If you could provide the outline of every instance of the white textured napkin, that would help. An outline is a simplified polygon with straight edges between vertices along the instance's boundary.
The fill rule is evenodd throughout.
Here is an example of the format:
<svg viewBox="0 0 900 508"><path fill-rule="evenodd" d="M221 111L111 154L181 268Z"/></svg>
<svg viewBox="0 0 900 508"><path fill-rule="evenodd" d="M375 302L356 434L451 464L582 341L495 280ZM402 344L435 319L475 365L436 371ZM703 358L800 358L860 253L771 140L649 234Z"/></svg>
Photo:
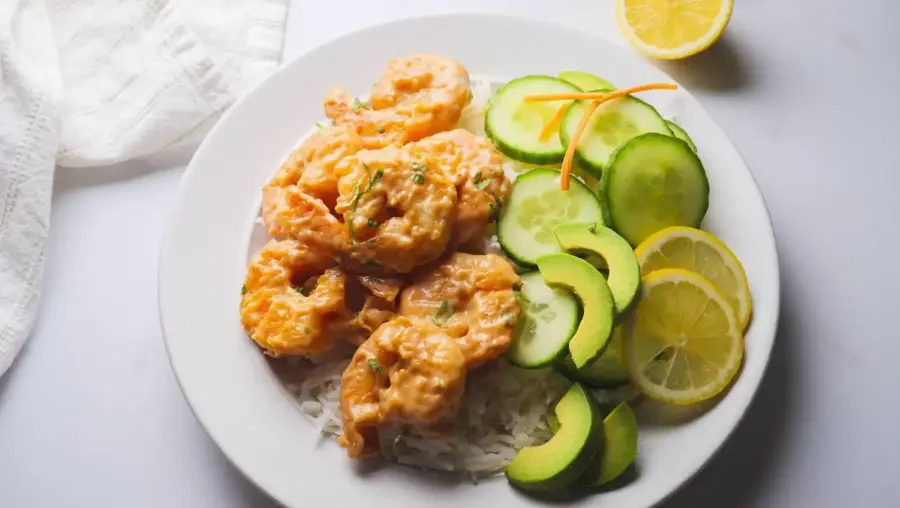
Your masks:
<svg viewBox="0 0 900 508"><path fill-rule="evenodd" d="M72 171L74 167L107 165L149 155L178 146L196 144L232 102L278 66L288 0L0 0L0 376L9 367L28 335L37 312L46 239L49 223L53 170Z"/></svg>

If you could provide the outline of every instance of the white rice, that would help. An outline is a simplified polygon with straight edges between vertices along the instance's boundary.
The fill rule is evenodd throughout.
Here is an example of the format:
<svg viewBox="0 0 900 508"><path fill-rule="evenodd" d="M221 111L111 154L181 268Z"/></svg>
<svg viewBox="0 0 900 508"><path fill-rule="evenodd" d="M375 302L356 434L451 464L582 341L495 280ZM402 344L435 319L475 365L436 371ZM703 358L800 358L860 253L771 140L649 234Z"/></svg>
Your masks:
<svg viewBox="0 0 900 508"><path fill-rule="evenodd" d="M517 368L501 359L469 373L466 380L466 388L452 433L438 437L423 435L412 428L380 430L382 456L398 463L424 469L467 474L474 480L500 473L522 447L540 444L549 440L552 435L546 420L556 402L570 385L569 381L551 369L530 370ZM321 434L337 437L341 432L339 401L341 375L349 363L353 351L344 349L313 360L294 358L284 360L290 380L285 385L294 395L302 412ZM498 83L487 80L472 80L473 100L462 113L459 126L479 135L484 135L484 115L488 99ZM600 403L614 403L635 398L637 391L627 386L617 390L596 390L591 392ZM513 180L527 167L508 159L505 168L509 179ZM485 241L486 251L501 253L496 237L492 236Z"/></svg>

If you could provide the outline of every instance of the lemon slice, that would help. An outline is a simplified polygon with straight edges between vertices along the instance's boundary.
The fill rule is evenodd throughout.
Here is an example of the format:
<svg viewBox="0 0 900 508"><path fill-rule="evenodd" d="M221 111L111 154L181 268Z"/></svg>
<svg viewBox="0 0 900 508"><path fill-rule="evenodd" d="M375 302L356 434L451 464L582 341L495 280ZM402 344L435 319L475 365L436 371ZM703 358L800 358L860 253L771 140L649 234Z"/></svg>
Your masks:
<svg viewBox="0 0 900 508"><path fill-rule="evenodd" d="M644 240L635 251L643 275L664 268L680 268L696 272L708 280L726 297L736 314L741 330L745 329L750 320L752 305L748 280L741 263L725 244L709 233L690 227L675 226L663 229Z"/></svg>
<svg viewBox="0 0 900 508"><path fill-rule="evenodd" d="M730 18L733 8L733 0L617 0L617 15L620 28L627 39L640 51L652 57L663 59L679 59L698 53L711 45L720 37Z"/></svg>
<svg viewBox="0 0 900 508"><path fill-rule="evenodd" d="M681 269L664 269L651 273L643 278L642 298L633 313L625 343L626 366L633 384L650 398L678 405L689 405L712 398L727 387L739 369L743 354L743 339L741 331L726 299L711 283L696 273Z"/></svg>

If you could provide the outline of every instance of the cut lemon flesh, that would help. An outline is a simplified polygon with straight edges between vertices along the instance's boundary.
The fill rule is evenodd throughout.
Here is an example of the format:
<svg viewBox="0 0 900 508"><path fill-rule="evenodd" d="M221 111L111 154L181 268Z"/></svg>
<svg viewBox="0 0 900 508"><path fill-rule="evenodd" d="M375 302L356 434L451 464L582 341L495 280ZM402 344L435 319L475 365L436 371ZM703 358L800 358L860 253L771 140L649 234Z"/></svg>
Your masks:
<svg viewBox="0 0 900 508"><path fill-rule="evenodd" d="M663 59L674 59L683 58L699 52L713 44L721 35L729 21L733 7L733 0L617 0L617 16L619 25L625 37L640 51L650 56Z"/></svg>
<svg viewBox="0 0 900 508"><path fill-rule="evenodd" d="M741 331L727 300L711 283L696 273L681 269L664 269L647 274L642 280L642 297L631 317L625 343L626 364L632 383L648 397L673 404L686 405L701 402L721 393L730 383L739 369L743 355L743 339Z"/></svg>
<svg viewBox="0 0 900 508"><path fill-rule="evenodd" d="M644 240L635 251L643 275L665 268L679 268L696 272L712 283L726 298L736 314L740 329L744 330L749 322L752 310L752 304L748 280L745 272L740 262L724 243L711 234L694 228L677 226L663 229Z"/></svg>

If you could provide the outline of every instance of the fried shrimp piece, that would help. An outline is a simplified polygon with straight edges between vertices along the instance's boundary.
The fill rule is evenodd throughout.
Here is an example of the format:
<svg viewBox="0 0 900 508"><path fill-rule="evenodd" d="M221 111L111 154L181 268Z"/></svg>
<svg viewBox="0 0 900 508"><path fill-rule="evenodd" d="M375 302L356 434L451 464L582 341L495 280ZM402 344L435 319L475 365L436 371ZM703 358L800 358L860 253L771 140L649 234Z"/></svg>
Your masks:
<svg viewBox="0 0 900 508"><path fill-rule="evenodd" d="M513 288L520 280L510 263L500 256L492 254L478 255L457 252L434 269L417 278L400 295L400 315L437 324L459 344L466 358L467 367L473 368L499 356L508 348L519 313Z"/></svg>
<svg viewBox="0 0 900 508"><path fill-rule="evenodd" d="M504 173L502 157L489 140L462 129L456 129L451 131L439 133L412 144L407 148L413 158L422 165L439 168L447 174L458 190L458 200L454 238L456 243L463 244L481 234L489 223L497 218L500 207L510 193L510 184Z"/></svg>
<svg viewBox="0 0 900 508"><path fill-rule="evenodd" d="M296 185L302 192L323 202L328 208L333 208L338 195L337 188L337 180L334 175L334 166L344 158L363 149L363 142L352 125L337 125L321 129L309 136L281 167L266 187L284 187Z"/></svg>
<svg viewBox="0 0 900 508"><path fill-rule="evenodd" d="M271 356L300 355L313 355L330 349L337 340L333 334L325 333L330 321L345 314L344 293L347 277L346 273L336 268L325 269L331 261L317 254L295 241L273 241L268 243L254 258L249 266L240 307L242 324L253 340ZM320 273L312 290L305 296L301 290L303 281Z"/></svg>
<svg viewBox="0 0 900 508"><path fill-rule="evenodd" d="M351 276L345 287L345 304L346 312L342 318L332 322L329 327L328 333L334 334L345 341L358 346L364 342L378 327L396 317L396 309L395 300L403 281L391 279L383 279L371 276Z"/></svg>
<svg viewBox="0 0 900 508"><path fill-rule="evenodd" d="M425 169L415 164L403 149L395 146L372 151L365 150L346 158L336 166L335 173L339 179L339 198L335 210L344 217L343 253L342 264L355 272L384 275L408 273L415 267L435 260L443 253L452 233L457 195L454 185L441 171Z"/></svg>
<svg viewBox="0 0 900 508"><path fill-rule="evenodd" d="M458 121L463 109L471 99L469 75L465 67L456 61L441 56L426 54L414 54L405 58L391 61L379 80L374 84L369 105L354 99L345 91L334 87L328 94L325 101L325 113L337 124L352 124L368 148L378 148L390 145L402 145L452 128Z"/></svg>
<svg viewBox="0 0 900 508"><path fill-rule="evenodd" d="M282 187L270 186L263 190L262 213L263 222L267 225L269 234L275 238L292 239L326 257L333 257L340 244L339 240L342 233L342 225L323 202L305 193L296 185Z"/></svg>
<svg viewBox="0 0 900 508"><path fill-rule="evenodd" d="M464 390L466 374L465 358L457 343L435 326L399 317L381 326L359 347L342 376L340 399L343 428L339 441L350 457L360 457L378 450L377 428L385 425L396 424L426 426L442 421L456 412Z"/></svg>

